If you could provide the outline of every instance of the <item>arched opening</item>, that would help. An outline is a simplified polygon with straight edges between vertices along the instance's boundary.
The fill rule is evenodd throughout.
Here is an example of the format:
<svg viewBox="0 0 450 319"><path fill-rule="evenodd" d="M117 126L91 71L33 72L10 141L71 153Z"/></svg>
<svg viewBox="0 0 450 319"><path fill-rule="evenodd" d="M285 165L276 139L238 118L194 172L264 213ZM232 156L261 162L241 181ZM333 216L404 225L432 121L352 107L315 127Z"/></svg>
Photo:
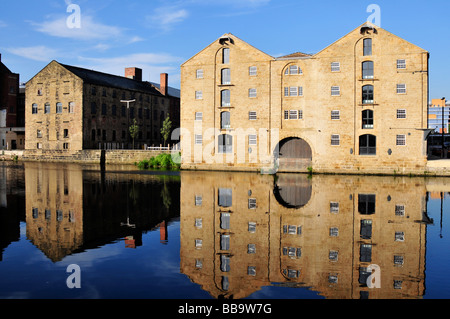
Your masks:
<svg viewBox="0 0 450 319"><path fill-rule="evenodd" d="M312 150L308 143L304 140L300 138L293 137L291 138L287 138L283 140L279 143L278 158L279 165L278 170L281 171L303 171L307 169L311 165L312 159Z"/></svg>
<svg viewBox="0 0 450 319"><path fill-rule="evenodd" d="M312 193L312 188L311 181L306 175L296 174L281 174L277 175L277 179L274 185L274 195L278 203L284 207L294 209L298 209L304 207L309 201L311 197Z"/></svg>

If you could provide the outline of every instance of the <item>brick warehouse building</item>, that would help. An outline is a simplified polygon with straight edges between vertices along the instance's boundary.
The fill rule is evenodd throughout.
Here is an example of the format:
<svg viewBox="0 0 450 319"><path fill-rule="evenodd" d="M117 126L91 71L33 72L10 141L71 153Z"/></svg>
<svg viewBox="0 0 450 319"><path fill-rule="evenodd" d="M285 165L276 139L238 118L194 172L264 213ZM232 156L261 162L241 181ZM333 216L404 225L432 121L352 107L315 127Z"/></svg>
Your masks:
<svg viewBox="0 0 450 319"><path fill-rule="evenodd" d="M424 172L427 163L426 150L429 53L375 25L365 23L316 54L297 53L277 58L268 55L231 34L226 34L185 62L181 68L181 113L183 169L258 170L273 166L280 171L304 172L311 170L318 172L405 173Z"/></svg>
<svg viewBox="0 0 450 319"><path fill-rule="evenodd" d="M166 73L161 74L161 84L157 85L142 81L142 70L138 68L125 68L125 77L108 74L59 63L53 60L26 84L26 150L66 150L70 152L89 149L127 149L132 147L132 139L129 133L129 128L135 118L139 127L139 133L135 140L135 148L142 149L145 145L150 146L164 144L160 131L164 120L169 116L172 122L172 129L179 126L179 93L168 86L168 77ZM127 104L121 101L134 101Z"/></svg>
<svg viewBox="0 0 450 319"><path fill-rule="evenodd" d="M23 89L19 84L19 74L11 72L5 64L1 60L1 54L0 56L0 150L8 150L23 149L25 136L24 129L24 94Z"/></svg>

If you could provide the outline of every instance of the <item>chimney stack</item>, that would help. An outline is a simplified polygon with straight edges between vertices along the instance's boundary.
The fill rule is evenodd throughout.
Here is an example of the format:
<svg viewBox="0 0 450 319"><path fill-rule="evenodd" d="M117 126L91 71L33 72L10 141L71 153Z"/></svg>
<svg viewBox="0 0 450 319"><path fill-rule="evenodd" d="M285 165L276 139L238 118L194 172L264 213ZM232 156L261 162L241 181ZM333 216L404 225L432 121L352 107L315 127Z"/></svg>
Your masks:
<svg viewBox="0 0 450 319"><path fill-rule="evenodd" d="M160 91L163 95L167 95L168 91L168 74L166 73L161 73L160 76Z"/></svg>
<svg viewBox="0 0 450 319"><path fill-rule="evenodd" d="M141 82L142 82L142 69L133 67L129 68L126 68L125 71L125 77Z"/></svg>

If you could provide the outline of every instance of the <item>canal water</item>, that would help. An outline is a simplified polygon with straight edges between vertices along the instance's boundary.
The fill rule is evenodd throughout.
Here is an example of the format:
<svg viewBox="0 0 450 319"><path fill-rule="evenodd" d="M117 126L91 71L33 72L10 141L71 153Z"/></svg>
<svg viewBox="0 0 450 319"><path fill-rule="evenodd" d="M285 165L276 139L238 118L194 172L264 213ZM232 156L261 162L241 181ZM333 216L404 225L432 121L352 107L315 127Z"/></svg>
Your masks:
<svg viewBox="0 0 450 319"><path fill-rule="evenodd" d="M313 176L289 174L265 175L252 173L140 171L130 166L108 166L102 171L99 166L69 164L0 162L0 299L11 299L209 299L450 299L450 280L448 275L450 260L450 179L366 176Z"/></svg>

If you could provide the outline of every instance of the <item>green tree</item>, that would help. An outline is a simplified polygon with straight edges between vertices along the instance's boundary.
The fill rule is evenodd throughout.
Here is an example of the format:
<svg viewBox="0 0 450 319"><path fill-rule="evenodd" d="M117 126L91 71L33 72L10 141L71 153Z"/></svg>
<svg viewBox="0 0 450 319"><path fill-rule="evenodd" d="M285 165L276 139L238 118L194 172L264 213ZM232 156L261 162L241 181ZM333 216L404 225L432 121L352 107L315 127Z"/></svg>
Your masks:
<svg viewBox="0 0 450 319"><path fill-rule="evenodd" d="M165 120L164 119L163 125L161 129L161 134L164 140L164 147L165 147L167 139L169 138L169 134L171 133L172 122L171 122L169 114L168 114Z"/></svg>
<svg viewBox="0 0 450 319"><path fill-rule="evenodd" d="M132 139L133 143L133 150L135 147L134 142L136 137L137 137L139 130L139 126L138 126L135 118L133 121L133 123L129 128L130 135Z"/></svg>

